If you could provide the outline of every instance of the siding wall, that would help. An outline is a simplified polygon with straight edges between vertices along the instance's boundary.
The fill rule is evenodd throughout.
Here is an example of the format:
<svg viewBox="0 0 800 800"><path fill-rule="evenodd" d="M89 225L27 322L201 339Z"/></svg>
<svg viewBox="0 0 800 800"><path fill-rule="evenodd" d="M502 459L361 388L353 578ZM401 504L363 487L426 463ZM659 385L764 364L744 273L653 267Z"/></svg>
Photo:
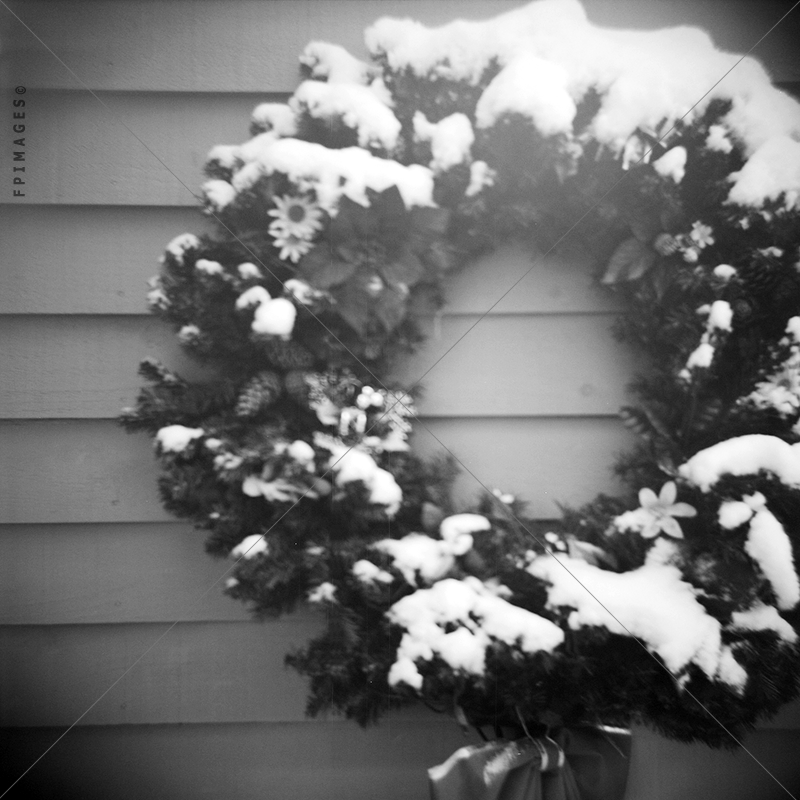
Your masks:
<svg viewBox="0 0 800 800"><path fill-rule="evenodd" d="M311 613L264 624L256 623L214 586L226 566L204 556L201 535L165 514L155 496L156 467L147 437L125 435L112 420L136 394L138 359L154 354L191 374L170 335L144 311L145 285L167 240L184 230L201 231L208 224L194 208L204 158L211 145L245 140L250 109L258 102L284 97L297 84L296 57L309 40L323 38L362 54L361 30L380 15L410 16L437 25L457 16L484 18L518 4L502 0L182 0L30 0L1 7L3 104L9 119L14 86L26 85L26 196L13 199L7 177L0 198L0 572L0 750L5 788L77 719L74 727L8 797L198 798L403 799L426 797L425 770L465 741L453 722L415 709L365 732L342 720L305 720L303 682L281 666L284 653L318 625ZM585 254L571 246L536 269L430 372L417 447L422 451L451 448L476 477L465 474L457 491L468 498L483 484L522 494L541 518L556 516L556 501L577 502L614 487L607 465L627 440L615 416L634 359L614 345L608 332L615 306L592 285ZM636 739L628 800L783 796L752 758L665 743L645 733ZM746 51L792 4L781 2L586 0L590 18L608 26L650 28L682 23L702 24L727 50ZM447 315L432 326L430 343L401 373L412 380L426 371L498 296L531 266L531 256L511 246L453 281ZM768 770L800 786L792 752L800 742L796 712L790 710L747 742ZM797 14L756 51L780 82L800 81ZM9 173L11 141L5 134L0 154Z"/></svg>

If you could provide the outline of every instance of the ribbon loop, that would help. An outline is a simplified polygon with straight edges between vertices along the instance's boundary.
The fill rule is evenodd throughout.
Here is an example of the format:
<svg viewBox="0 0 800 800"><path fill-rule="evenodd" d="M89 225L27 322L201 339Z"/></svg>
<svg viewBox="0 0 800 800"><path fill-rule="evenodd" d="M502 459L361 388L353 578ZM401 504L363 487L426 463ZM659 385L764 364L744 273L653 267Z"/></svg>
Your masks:
<svg viewBox="0 0 800 800"><path fill-rule="evenodd" d="M514 741L499 740L461 748L442 764L429 769L431 800L580 800L568 767L561 747L551 739L540 737L528 737ZM545 790L545 784L554 784L543 777L554 778L559 788L555 793Z"/></svg>
<svg viewBox="0 0 800 800"><path fill-rule="evenodd" d="M592 728L562 730L555 740L549 736L527 737L511 741L502 739L460 748L443 763L428 770L431 800L622 800L626 783L628 759L625 753L608 740L608 734ZM624 750L630 751L630 735L625 731L618 733Z"/></svg>

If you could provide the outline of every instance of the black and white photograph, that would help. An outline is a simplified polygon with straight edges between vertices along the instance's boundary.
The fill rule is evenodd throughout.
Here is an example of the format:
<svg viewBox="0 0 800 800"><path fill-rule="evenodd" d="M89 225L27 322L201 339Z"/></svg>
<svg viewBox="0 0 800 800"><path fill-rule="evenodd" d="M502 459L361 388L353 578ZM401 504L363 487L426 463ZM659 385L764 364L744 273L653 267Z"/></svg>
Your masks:
<svg viewBox="0 0 800 800"><path fill-rule="evenodd" d="M0 799L25 800L799 800L800 785L800 0L0 0L0 582Z"/></svg>

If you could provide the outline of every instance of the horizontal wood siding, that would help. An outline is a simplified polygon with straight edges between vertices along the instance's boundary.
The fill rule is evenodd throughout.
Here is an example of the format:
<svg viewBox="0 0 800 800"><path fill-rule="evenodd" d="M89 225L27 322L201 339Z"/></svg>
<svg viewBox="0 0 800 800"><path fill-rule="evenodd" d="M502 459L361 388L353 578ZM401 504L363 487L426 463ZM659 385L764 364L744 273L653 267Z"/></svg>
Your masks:
<svg viewBox="0 0 800 800"><path fill-rule="evenodd" d="M159 271L158 261L167 242L184 230L201 234L210 226L195 206L149 207L0 205L0 225L5 233L0 240L0 314L142 314L146 312L146 281Z"/></svg>
<svg viewBox="0 0 800 800"><path fill-rule="evenodd" d="M0 525L0 624L27 625L45 624L52 625L94 623L241 621L249 619L245 607L223 596L221 588L233 561L210 558L203 550L203 535L187 523L170 521L163 523L113 523Z"/></svg>
<svg viewBox="0 0 800 800"><path fill-rule="evenodd" d="M57 0L18 0L7 4L55 51L72 72L52 58L43 58L40 43L4 11L13 32L13 50L6 51L7 68L27 81L31 87L69 89L85 86L95 90L231 92L291 91L298 78L298 57L309 40L321 39L339 44L364 59L363 30L381 16L410 17L429 25L441 25L456 18L483 19L522 5L515 0L240 0L148 0L87 0L70 3L69 14L52 12ZM620 28L652 29L683 24L703 26L721 48L734 52L747 52L792 6L780 0L714 0L700 3L690 0L584 0L588 18L597 24ZM798 28L796 17L781 26L753 52L768 65L775 80L800 80L796 46Z"/></svg>
<svg viewBox="0 0 800 800"><path fill-rule="evenodd" d="M34 89L26 93L27 124L30 131L26 151L26 194L21 203L112 205L159 205L186 206L194 203L204 179L202 169L210 149L217 143L239 144L248 139L250 114L257 103L276 99L269 94L183 94L175 96L167 93L97 93ZM0 151L6 163L12 162L13 140L5 136ZM57 136L34 135L36 131L59 131Z"/></svg>
<svg viewBox="0 0 800 800"><path fill-rule="evenodd" d="M351 722L286 722L266 724L247 723L81 727L73 730L46 757L46 762L22 781L16 794L7 795L5 800L50 800L141 800L152 797L173 800L290 800L421 800L427 796L427 768L443 761L457 748L475 741L475 736L466 737L451 719L429 713L425 716L393 715L376 727L363 730ZM56 728L0 730L0 750L5 756L0 768L12 780L64 731Z"/></svg>
<svg viewBox="0 0 800 800"><path fill-rule="evenodd" d="M284 655L318 631L320 620L311 614L298 614L262 624L256 621L155 624L60 625L10 626L0 628L0 718L5 726L66 726L75 721L92 703L123 675L121 679L79 724L144 724L173 722L298 721L304 719L304 684L300 675L283 667Z"/></svg>
<svg viewBox="0 0 800 800"><path fill-rule="evenodd" d="M472 742L447 718L390 717L377 727L362 730L352 723L285 722L269 724L249 723L83 727L72 730L45 758L45 768L31 772L6 799L59 798L74 800L139 800L149 796L174 800L263 800L267 798L303 798L307 800L421 800L428 796L426 769L442 761L457 748ZM747 741L751 755L742 751L734 753L669 742L644 728L635 730L626 800L687 800L721 798L728 800L782 800L789 795L774 782L772 775L795 795L800 789L800 761L795 757L800 744L800 731L761 730ZM0 749L6 758L0 768L13 779L64 732L58 728L28 728L0 731Z"/></svg>
<svg viewBox="0 0 800 800"><path fill-rule="evenodd" d="M320 620L308 611L259 625L219 590L229 562L204 555L201 533L163 512L156 491L157 465L147 436L127 436L112 419L136 395L138 360L156 354L191 377L194 373L168 330L145 312L145 287L167 242L178 233L210 231L210 221L195 208L205 158L212 145L246 140L251 109L260 101L284 99L297 83L299 52L314 38L337 42L363 57L362 30L381 15L408 16L436 25L457 17L484 18L519 5L513 0L85 0L14 0L0 7L0 77L5 86L27 86L26 196L0 205L0 725L1 791L126 671L130 671L8 797L143 798L298 798L302 800L410 800L426 796L425 770L465 742L453 721L418 709L391 716L366 733L350 722L303 719L304 682L283 667L284 653L315 630ZM597 286L597 266L573 236L559 252L544 257L512 245L453 276L446 313L429 323L431 339L421 353L398 369L398 376L413 381L445 354L424 379L426 393L414 445L421 454L455 453L465 468L455 493L467 503L485 486L515 493L530 501L530 513L543 519L557 517L559 501L577 505L600 491L618 490L608 464L630 441L615 415L635 363L609 336L617 302ZM640 735L628 800L780 796L750 758L666 743ZM724 49L745 52L788 10L785 1L586 0L589 18L605 26L642 28L700 23ZM798 780L791 756L800 728L800 710L795 705L746 742L767 767L788 782ZM780 82L800 81L799 14L769 35L755 51ZM0 158L7 160L11 142L0 139ZM446 352L485 313L488 317Z"/></svg>
<svg viewBox="0 0 800 800"><path fill-rule="evenodd" d="M176 340L167 326L153 317L51 316L0 316L0 339L4 344L0 358L0 371L6 378L0 391L0 414L4 419L95 418L116 418L123 406L132 404L142 383L137 374L138 363L146 356L161 358L180 373L195 379L202 374L181 352Z"/></svg>

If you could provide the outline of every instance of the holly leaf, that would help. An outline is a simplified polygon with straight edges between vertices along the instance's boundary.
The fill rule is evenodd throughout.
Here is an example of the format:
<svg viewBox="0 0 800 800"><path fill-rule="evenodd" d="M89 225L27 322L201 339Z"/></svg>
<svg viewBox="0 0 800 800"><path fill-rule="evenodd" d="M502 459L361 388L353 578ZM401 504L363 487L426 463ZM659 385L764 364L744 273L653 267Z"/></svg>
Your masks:
<svg viewBox="0 0 800 800"><path fill-rule="evenodd" d="M663 208L660 215L661 230L668 231L673 231L681 227L684 220L683 210L678 202L673 201Z"/></svg>
<svg viewBox="0 0 800 800"><path fill-rule="evenodd" d="M316 276L326 265L331 257L330 250L321 244L313 248L299 260L297 268L299 274L308 280L313 282Z"/></svg>
<svg viewBox="0 0 800 800"><path fill-rule="evenodd" d="M582 560L595 566L601 566L608 563L607 554L599 547L588 542L577 539L573 536L569 536L566 540L569 558Z"/></svg>
<svg viewBox="0 0 800 800"><path fill-rule="evenodd" d="M655 209L645 206L637 206L626 211L625 216L632 233L636 239L645 244L649 244L663 229L661 222L661 214L659 209Z"/></svg>
<svg viewBox="0 0 800 800"><path fill-rule="evenodd" d="M444 302L438 287L428 284L417 284L407 300L407 305L408 313L414 317L430 316L437 312L443 306Z"/></svg>
<svg viewBox="0 0 800 800"><path fill-rule="evenodd" d="M441 236L445 235L449 225L451 213L448 209L435 207L415 207L410 213L411 222L415 232Z"/></svg>
<svg viewBox="0 0 800 800"><path fill-rule="evenodd" d="M395 184L381 193L375 198L372 206L377 216L379 228L380 241L391 250L401 247L407 239L409 224L408 213L399 190Z"/></svg>
<svg viewBox="0 0 800 800"><path fill-rule="evenodd" d="M613 253L609 262L605 273L601 279L602 283L609 285L626 281L632 281L641 278L654 264L657 256L656 252L636 238L632 237L622 242Z"/></svg>
<svg viewBox="0 0 800 800"><path fill-rule="evenodd" d="M316 277L314 282L318 288L324 289L344 283L355 272L356 266L353 262L342 261L332 259L320 273Z"/></svg>
<svg viewBox="0 0 800 800"><path fill-rule="evenodd" d="M650 281L656 296L657 301L661 302L666 294L671 285L672 281L669 271L665 266L662 258L662 266L651 273Z"/></svg>
<svg viewBox="0 0 800 800"><path fill-rule="evenodd" d="M387 288L381 293L375 306L375 313L389 333L396 328L404 319L406 311L405 297L399 292L391 288Z"/></svg>
<svg viewBox="0 0 800 800"><path fill-rule="evenodd" d="M453 269L457 264L457 259L455 250L443 240L438 240L431 243L423 255L424 260L428 266L440 274L446 273Z"/></svg>
<svg viewBox="0 0 800 800"><path fill-rule="evenodd" d="M358 286L350 282L335 291L334 296L337 302L335 308L337 312L360 336L364 336L369 322L371 318L375 300Z"/></svg>
<svg viewBox="0 0 800 800"><path fill-rule="evenodd" d="M489 572L486 561L480 553L473 548L467 551L461 558L461 563L467 572L480 578L485 579L489 578Z"/></svg>
<svg viewBox="0 0 800 800"><path fill-rule="evenodd" d="M335 258L326 247L316 247L301 259L298 265L298 272L317 288L326 289L344 283L356 271L356 264L351 261L346 261Z"/></svg>
<svg viewBox="0 0 800 800"><path fill-rule="evenodd" d="M396 260L380 268L381 273L388 283L393 285L404 284L408 287L415 285L423 276L425 271L424 267L419 258L406 248Z"/></svg>
<svg viewBox="0 0 800 800"><path fill-rule="evenodd" d="M359 211L363 211L363 208L346 196L342 196L339 200L337 214L331 218L329 229L329 234L330 238L333 243L346 242L352 241L356 235L356 228L354 222L354 217Z"/></svg>
<svg viewBox="0 0 800 800"><path fill-rule="evenodd" d="M379 229L379 216L372 207L367 208L343 195L339 200L337 214L331 221L329 230L332 241L339 243L351 242L357 238L372 238L378 235Z"/></svg>
<svg viewBox="0 0 800 800"><path fill-rule="evenodd" d="M414 252L420 253L428 249L432 243L446 235L449 225L451 212L445 208L413 208L409 215L410 223L408 234L409 245Z"/></svg>

